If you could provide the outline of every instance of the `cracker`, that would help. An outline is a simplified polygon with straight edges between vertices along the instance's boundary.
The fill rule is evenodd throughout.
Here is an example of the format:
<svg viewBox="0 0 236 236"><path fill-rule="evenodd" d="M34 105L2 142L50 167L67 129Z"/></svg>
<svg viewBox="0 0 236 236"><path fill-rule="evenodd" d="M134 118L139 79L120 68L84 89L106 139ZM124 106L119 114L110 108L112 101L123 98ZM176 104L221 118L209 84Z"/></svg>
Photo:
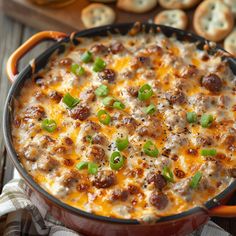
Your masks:
<svg viewBox="0 0 236 236"><path fill-rule="evenodd" d="M123 10L136 13L141 13L146 12L150 10L156 6L158 1L159 0L118 0L117 5L117 7Z"/></svg>
<svg viewBox="0 0 236 236"><path fill-rule="evenodd" d="M233 27L234 21L233 15L231 11L228 6L224 4L221 0L205 0L198 6L195 12L193 21L193 25L196 32L201 36L209 40L211 40L217 42L225 38L231 31Z"/></svg>
<svg viewBox="0 0 236 236"><path fill-rule="evenodd" d="M182 29L186 29L188 20L186 13L184 11L176 9L177 10L167 10L163 11L156 15L154 19L154 23L159 24L170 26L176 28Z"/></svg>
<svg viewBox="0 0 236 236"><path fill-rule="evenodd" d="M224 42L224 46L225 50L232 54L232 55L236 56L236 27L228 36L225 40Z"/></svg>
<svg viewBox="0 0 236 236"><path fill-rule="evenodd" d="M231 10L233 13L234 17L236 17L236 0L223 0L224 3L229 6Z"/></svg>
<svg viewBox="0 0 236 236"><path fill-rule="evenodd" d="M190 8L196 5L200 0L160 0L159 2L162 7L169 9L185 9Z"/></svg>
<svg viewBox="0 0 236 236"><path fill-rule="evenodd" d="M94 3L92 4L91 4L82 10L81 15L81 19L86 28L89 28L96 27L104 25L111 24L115 21L115 13L113 9L103 4L98 3Z"/></svg>

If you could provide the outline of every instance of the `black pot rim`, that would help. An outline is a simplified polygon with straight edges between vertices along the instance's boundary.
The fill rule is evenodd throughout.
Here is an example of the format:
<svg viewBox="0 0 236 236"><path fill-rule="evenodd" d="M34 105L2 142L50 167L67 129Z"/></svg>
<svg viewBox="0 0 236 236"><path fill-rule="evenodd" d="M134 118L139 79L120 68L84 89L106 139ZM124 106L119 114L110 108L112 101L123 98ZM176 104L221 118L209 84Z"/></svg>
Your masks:
<svg viewBox="0 0 236 236"><path fill-rule="evenodd" d="M31 67L27 65L18 75L16 80L11 87L8 93L5 104L4 108L3 117L3 132L5 144L10 157L14 165L28 185L29 184L32 188L52 202L57 205L73 214L81 216L89 219L101 221L109 223L122 224L131 224L135 225L141 223L137 220L115 218L98 215L93 214L68 205L64 203L55 197L50 194L37 184L24 168L18 159L17 154L14 149L11 138L11 124L10 119L11 105L11 101L17 89L19 90L19 82L26 79L26 75L31 72ZM204 211L207 213L208 210L215 207L219 205L222 200L236 189L236 180L234 180L226 189L212 199L208 201L201 207L195 207L186 211L174 215L166 216L162 217L155 222L157 223L162 222L173 221L182 218ZM125 23L123 24L111 25L99 27L79 32L74 35L81 37L85 37L89 33L93 32L98 34L99 36L99 32L104 30L108 31L123 27L130 29L134 23ZM202 43L209 42L201 37L189 32L165 26L159 25L158 26L161 30L165 30L174 33L179 33ZM53 48L57 48L60 42L50 47L35 60L43 60L43 54ZM154 24L142 23L143 26L153 27L157 28L157 25ZM68 35L68 37L62 40L62 42L67 42L70 40ZM222 50L221 46L217 46L215 50ZM232 58L232 59L236 65L236 61Z"/></svg>

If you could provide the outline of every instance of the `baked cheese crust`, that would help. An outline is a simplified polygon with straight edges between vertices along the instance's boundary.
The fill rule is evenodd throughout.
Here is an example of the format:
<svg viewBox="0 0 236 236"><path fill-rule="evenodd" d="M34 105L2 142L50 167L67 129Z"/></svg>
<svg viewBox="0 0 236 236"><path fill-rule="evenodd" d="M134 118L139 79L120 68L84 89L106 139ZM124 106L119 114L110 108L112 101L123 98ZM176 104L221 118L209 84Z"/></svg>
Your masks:
<svg viewBox="0 0 236 236"><path fill-rule="evenodd" d="M128 219L148 220L179 213L197 206L201 206L226 188L236 176L236 77L219 54L210 55L205 51L199 50L194 43L180 42L174 37L168 38L161 33L155 34L140 33L134 36L122 36L116 35L93 39L81 38L79 45L69 47L63 55L54 55L44 69L26 81L14 105L12 132L14 146L24 167L36 182L49 193L71 206L99 215Z"/></svg>

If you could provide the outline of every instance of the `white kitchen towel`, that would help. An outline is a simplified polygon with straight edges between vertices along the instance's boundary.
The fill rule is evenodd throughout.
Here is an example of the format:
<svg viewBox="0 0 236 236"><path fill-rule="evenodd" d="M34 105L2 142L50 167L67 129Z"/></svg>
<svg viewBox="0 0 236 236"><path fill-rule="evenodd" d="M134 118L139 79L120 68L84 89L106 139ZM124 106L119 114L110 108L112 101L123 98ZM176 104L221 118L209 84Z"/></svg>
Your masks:
<svg viewBox="0 0 236 236"><path fill-rule="evenodd" d="M82 236L82 234L77 233L65 227L64 227L62 223L56 220L46 213L46 215L41 215L38 209L33 204L28 197L24 191L25 187L24 188L25 182L21 179L14 179L4 186L2 193L0 196L0 231L1 235L6 236L26 235L55 236ZM188 236L230 236L230 234L225 231L217 225L210 220L207 224L202 227Z"/></svg>

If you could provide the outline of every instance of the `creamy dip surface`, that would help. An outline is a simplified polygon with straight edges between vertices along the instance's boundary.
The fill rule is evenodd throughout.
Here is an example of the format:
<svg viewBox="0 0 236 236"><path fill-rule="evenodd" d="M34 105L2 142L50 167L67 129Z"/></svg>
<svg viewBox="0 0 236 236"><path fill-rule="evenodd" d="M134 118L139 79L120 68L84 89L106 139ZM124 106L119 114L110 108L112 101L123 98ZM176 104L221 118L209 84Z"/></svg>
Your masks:
<svg viewBox="0 0 236 236"><path fill-rule="evenodd" d="M201 206L226 188L236 176L236 78L220 54L210 55L205 51L198 50L195 44L187 42L180 42L175 37L167 38L162 33L154 34L139 33L134 36L122 36L116 35L94 39L82 38L77 46L71 45L63 55L52 56L46 67L26 82L14 104L12 131L13 142L20 161L31 176L46 191L68 205L99 215L118 218L142 220L148 218L155 218L179 213L197 206Z"/></svg>

